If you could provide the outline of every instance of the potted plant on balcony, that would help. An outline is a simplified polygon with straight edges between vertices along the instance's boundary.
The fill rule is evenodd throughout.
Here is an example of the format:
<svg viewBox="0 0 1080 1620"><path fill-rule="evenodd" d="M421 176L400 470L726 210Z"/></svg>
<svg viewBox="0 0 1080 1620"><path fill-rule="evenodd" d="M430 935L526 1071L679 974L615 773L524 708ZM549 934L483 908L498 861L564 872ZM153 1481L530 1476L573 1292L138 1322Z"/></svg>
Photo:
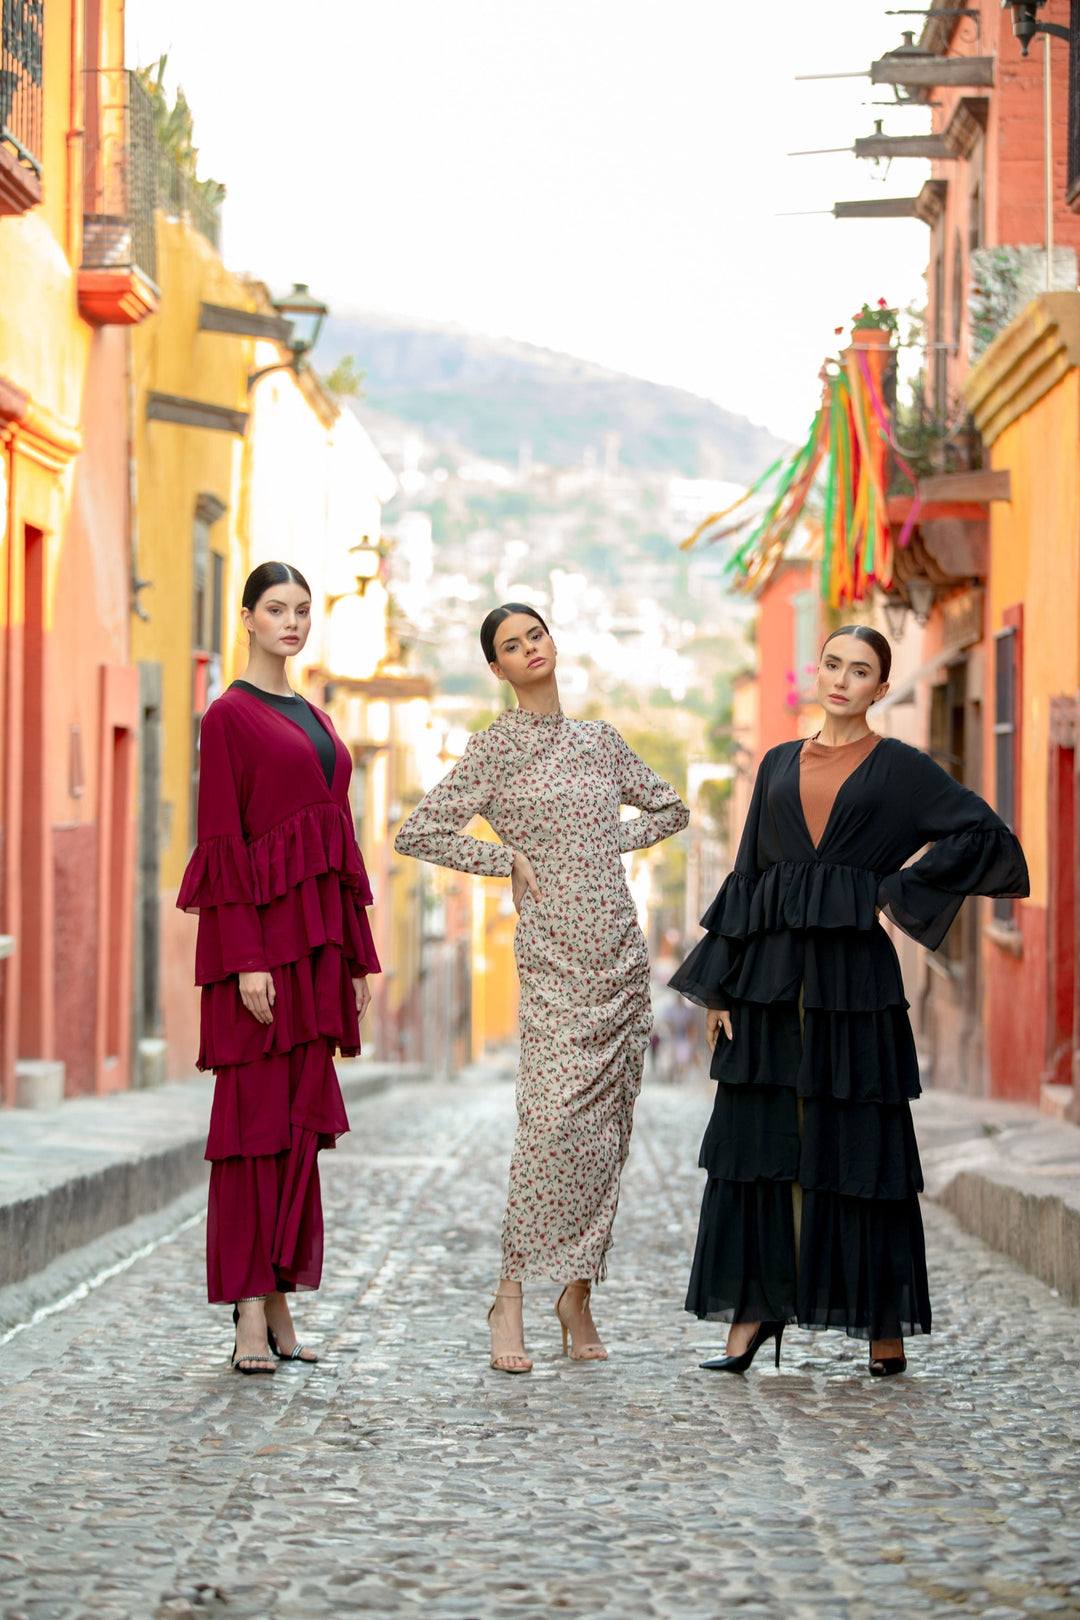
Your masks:
<svg viewBox="0 0 1080 1620"><path fill-rule="evenodd" d="M898 312L896 308L889 306L886 299L880 297L873 308L865 302L852 318L852 341L856 347L869 348L889 348L898 330Z"/></svg>

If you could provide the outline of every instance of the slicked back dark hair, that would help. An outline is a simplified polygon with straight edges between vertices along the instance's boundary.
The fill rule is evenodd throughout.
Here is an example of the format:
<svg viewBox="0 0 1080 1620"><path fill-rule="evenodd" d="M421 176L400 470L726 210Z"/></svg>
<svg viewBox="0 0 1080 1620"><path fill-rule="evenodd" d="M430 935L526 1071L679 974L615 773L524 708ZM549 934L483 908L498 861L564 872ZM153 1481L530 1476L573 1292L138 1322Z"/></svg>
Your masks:
<svg viewBox="0 0 1080 1620"><path fill-rule="evenodd" d="M874 628L859 624L840 626L827 637L822 647L822 658L830 642L840 636L851 636L869 645L876 655L879 665L881 682L888 682L892 660L892 648L886 637Z"/></svg>
<svg viewBox="0 0 1080 1620"><path fill-rule="evenodd" d="M275 585L290 583L298 585L311 597L311 589L303 575L292 565L278 561L268 561L257 566L249 575L245 584L242 599L242 606L249 611L253 610L262 596Z"/></svg>
<svg viewBox="0 0 1080 1620"><path fill-rule="evenodd" d="M525 614L535 619L544 631L548 633L548 626L537 610L531 606L521 603L512 602L503 604L488 613L480 627L480 638L485 659L489 665L497 660L495 645L495 635L500 624L515 614Z"/></svg>

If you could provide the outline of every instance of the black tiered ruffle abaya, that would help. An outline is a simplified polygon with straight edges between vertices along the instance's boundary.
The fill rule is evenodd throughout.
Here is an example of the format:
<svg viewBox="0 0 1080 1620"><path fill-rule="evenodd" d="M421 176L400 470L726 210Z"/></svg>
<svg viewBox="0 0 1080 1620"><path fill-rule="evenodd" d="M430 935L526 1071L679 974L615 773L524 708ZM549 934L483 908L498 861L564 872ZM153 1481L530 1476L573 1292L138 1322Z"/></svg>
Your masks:
<svg viewBox="0 0 1080 1620"><path fill-rule="evenodd" d="M708 1173L686 1308L700 1317L730 1321L795 1320L806 1328L837 1328L856 1338L886 1339L931 1330L931 1313L918 1194L923 1182L909 1104L921 1089L897 953L877 917L878 909L923 946L940 947L965 895L1022 896L1028 892L1027 866L1017 839L981 798L958 784L925 754L885 737L840 787L819 845L812 843L800 800L800 742L776 746L762 760L736 863L701 923L708 931L670 981L683 995L705 1007L730 1010L733 1039L719 1035L711 1069L718 1091L698 1162ZM932 847L909 867L903 864L931 840Z"/></svg>

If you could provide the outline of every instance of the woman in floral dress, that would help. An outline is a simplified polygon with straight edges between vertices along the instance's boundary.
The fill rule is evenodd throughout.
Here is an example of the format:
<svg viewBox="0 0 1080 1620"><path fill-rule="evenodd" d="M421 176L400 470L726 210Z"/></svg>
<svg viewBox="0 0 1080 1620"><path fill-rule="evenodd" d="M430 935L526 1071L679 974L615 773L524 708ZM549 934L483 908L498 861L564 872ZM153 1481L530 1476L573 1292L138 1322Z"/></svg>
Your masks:
<svg viewBox="0 0 1080 1620"><path fill-rule="evenodd" d="M510 877L519 918L514 948L520 979L521 1058L517 1089L518 1122L502 1236L503 1270L491 1311L492 1367L513 1374L532 1370L523 1339L521 1282L545 1278L564 1284L555 1310L577 1360L606 1359L588 1308L591 1284L603 1278L651 1022L648 956L620 856L652 845L685 827L689 814L676 793L638 758L609 723L571 720L560 710L554 641L537 611L513 602L493 610L480 630L484 654L494 674L512 685L519 704L472 737L462 759L409 816L395 840L397 852L477 875ZM462 831L477 814L489 821L502 843L487 843ZM623 804L640 809L638 818L619 819Z"/></svg>

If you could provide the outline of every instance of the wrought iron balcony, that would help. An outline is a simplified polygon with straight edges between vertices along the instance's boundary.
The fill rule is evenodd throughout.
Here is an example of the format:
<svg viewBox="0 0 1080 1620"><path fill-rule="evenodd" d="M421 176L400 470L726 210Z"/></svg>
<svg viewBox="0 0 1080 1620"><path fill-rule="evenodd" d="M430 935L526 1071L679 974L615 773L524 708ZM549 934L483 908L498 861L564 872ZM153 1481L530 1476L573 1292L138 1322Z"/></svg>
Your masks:
<svg viewBox="0 0 1080 1620"><path fill-rule="evenodd" d="M211 200L210 194L212 187L189 178L165 151L160 151L157 172L157 207L169 217L184 221L210 242L216 252L220 253L221 235L220 194L216 200Z"/></svg>
<svg viewBox="0 0 1080 1620"><path fill-rule="evenodd" d="M41 167L42 148L44 0L0 0L0 197L0 215L23 214L42 200Z"/></svg>
<svg viewBox="0 0 1080 1620"><path fill-rule="evenodd" d="M157 305L156 211L189 224L220 250L220 188L204 186L187 175L157 137L154 102L136 74L126 70L89 71L86 76L86 140L84 182L83 255L79 278L80 307L86 318L101 324L130 324L143 320Z"/></svg>
<svg viewBox="0 0 1080 1620"><path fill-rule="evenodd" d="M127 70L88 71L85 76L85 125L83 249L79 278L79 301L83 316L100 324L136 324L157 307L155 214L158 154L151 101L135 75Z"/></svg>

